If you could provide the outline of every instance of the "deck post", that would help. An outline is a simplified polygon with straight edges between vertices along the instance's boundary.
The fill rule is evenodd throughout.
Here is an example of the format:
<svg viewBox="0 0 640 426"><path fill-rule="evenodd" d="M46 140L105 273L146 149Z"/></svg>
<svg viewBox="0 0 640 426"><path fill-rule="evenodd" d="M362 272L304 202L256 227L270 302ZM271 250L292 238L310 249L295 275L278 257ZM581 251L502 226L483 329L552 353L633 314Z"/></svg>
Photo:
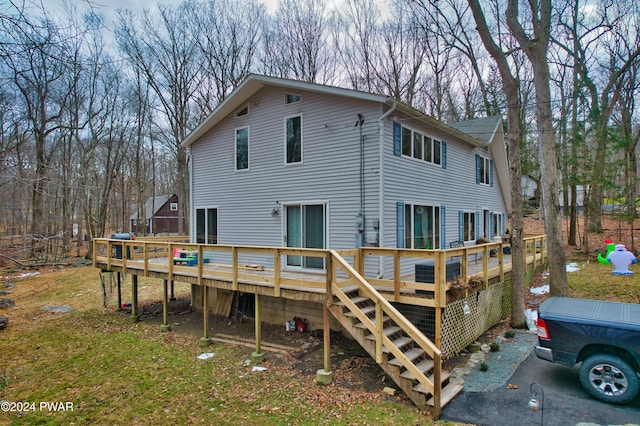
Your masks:
<svg viewBox="0 0 640 426"><path fill-rule="evenodd" d="M211 342L208 334L209 324L209 318L208 295L208 286L202 286L203 298L203 336L200 340L200 347L207 347Z"/></svg>
<svg viewBox="0 0 640 426"><path fill-rule="evenodd" d="M121 273L117 271L117 307L118 305L117 310L120 311L122 310L122 306L121 287Z"/></svg>
<svg viewBox="0 0 640 426"><path fill-rule="evenodd" d="M255 338L256 350L251 355L251 359L252 363L256 364L261 362L264 358L264 354L261 350L260 343L261 345L261 330L260 307L260 295L256 293L255 296Z"/></svg>
<svg viewBox="0 0 640 426"><path fill-rule="evenodd" d="M332 256L331 252L327 252L325 260L326 274L325 301L323 305L323 369L317 370L316 383L319 384L330 384L332 381L332 374L330 362L331 349L330 340L330 335L329 308L331 305L333 300L332 291L334 268Z"/></svg>
<svg viewBox="0 0 640 426"><path fill-rule="evenodd" d="M133 323L138 322L139 318L138 311L138 276L134 274L132 276L132 291L131 314L131 319Z"/></svg>
<svg viewBox="0 0 640 426"><path fill-rule="evenodd" d="M168 280L164 279L163 282L163 323L160 328L164 332L172 330L168 322Z"/></svg>
<svg viewBox="0 0 640 426"><path fill-rule="evenodd" d="M332 374L330 362L331 349L330 340L329 313L329 308L325 303L323 306L323 334L324 368L317 371L316 378L316 384L326 385L332 383Z"/></svg>
<svg viewBox="0 0 640 426"><path fill-rule="evenodd" d="M176 299L174 291L174 280L170 280L170 299L168 300L175 301Z"/></svg>
<svg viewBox="0 0 640 426"><path fill-rule="evenodd" d="M435 339L434 343L439 350L442 343L442 316L446 303L447 286L446 281L446 267L445 258L442 252L438 251L434 260L434 280L436 284L436 290L434 296L436 306L435 307Z"/></svg>

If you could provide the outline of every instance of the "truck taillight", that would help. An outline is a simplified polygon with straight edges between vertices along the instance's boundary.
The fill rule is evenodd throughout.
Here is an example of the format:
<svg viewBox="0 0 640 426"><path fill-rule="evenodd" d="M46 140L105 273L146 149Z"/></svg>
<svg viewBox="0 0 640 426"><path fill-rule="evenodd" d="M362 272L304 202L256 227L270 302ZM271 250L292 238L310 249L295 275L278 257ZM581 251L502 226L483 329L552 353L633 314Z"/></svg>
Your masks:
<svg viewBox="0 0 640 426"><path fill-rule="evenodd" d="M550 339L550 335L547 324L546 323L543 319L539 318L538 317L537 324L537 335L539 338Z"/></svg>

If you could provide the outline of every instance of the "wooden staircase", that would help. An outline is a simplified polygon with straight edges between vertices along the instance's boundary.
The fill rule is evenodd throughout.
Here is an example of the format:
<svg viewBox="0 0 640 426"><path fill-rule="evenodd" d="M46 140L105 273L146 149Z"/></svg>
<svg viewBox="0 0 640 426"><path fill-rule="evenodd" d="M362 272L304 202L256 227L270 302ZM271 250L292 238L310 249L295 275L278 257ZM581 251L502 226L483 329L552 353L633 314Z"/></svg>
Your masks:
<svg viewBox="0 0 640 426"><path fill-rule="evenodd" d="M345 288L332 287L333 303L327 308L340 323L378 363L383 369L419 408L430 410L438 418L441 409L463 389L463 385L451 383L447 372L442 371L440 351L412 324L385 300L371 286L356 286ZM365 295L372 292L371 297Z"/></svg>

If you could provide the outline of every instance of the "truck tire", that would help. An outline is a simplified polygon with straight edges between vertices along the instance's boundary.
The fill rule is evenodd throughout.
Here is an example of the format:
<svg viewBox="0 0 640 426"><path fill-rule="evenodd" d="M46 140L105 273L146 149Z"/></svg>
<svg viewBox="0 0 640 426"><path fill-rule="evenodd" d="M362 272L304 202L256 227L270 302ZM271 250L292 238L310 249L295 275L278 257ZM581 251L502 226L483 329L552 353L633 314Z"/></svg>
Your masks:
<svg viewBox="0 0 640 426"><path fill-rule="evenodd" d="M635 398L638 393L639 387L639 380L637 374L631 366L625 361L617 356L609 354L595 354L583 361L579 373L581 383L585 390L596 399L609 403L620 404L625 404L630 402Z"/></svg>

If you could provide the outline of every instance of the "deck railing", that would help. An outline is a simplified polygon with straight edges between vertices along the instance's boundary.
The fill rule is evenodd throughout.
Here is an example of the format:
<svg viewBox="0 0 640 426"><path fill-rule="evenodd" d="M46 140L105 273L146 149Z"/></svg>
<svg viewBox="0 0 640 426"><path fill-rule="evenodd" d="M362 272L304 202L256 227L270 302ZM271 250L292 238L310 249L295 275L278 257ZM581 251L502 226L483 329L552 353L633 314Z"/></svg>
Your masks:
<svg viewBox="0 0 640 426"><path fill-rule="evenodd" d="M272 296L280 297L283 289L324 292L328 268L301 271L284 267L283 259L289 256L308 258L326 259L331 250L280 247L211 244L199 244L167 241L94 239L94 266L106 270L119 269L147 277L151 272L166 275L166 279L189 282L201 285L206 278L228 281L231 289L238 290L239 282L272 287ZM422 250L366 247L346 250L338 250L334 252L373 288L382 293L388 301L434 307L445 307L447 302L447 295L452 283L446 279L447 262L453 258L460 260L460 279L466 282L471 278L482 281L487 287L490 279L497 277L502 281L505 273L511 270L510 255L507 262L504 248L509 246L508 242L496 242L442 250ZM546 250L546 235L529 235L524 238L525 257L525 270L535 267L545 262ZM407 265L431 260L433 267L433 282L417 282L413 273L407 272ZM174 249L186 250L198 256L194 265L173 264ZM379 264L381 258L391 266L391 274L367 273L377 268L369 267L370 263ZM349 273L341 269L334 278L339 286L350 285ZM216 256L217 262L206 264L205 259L209 256Z"/></svg>

